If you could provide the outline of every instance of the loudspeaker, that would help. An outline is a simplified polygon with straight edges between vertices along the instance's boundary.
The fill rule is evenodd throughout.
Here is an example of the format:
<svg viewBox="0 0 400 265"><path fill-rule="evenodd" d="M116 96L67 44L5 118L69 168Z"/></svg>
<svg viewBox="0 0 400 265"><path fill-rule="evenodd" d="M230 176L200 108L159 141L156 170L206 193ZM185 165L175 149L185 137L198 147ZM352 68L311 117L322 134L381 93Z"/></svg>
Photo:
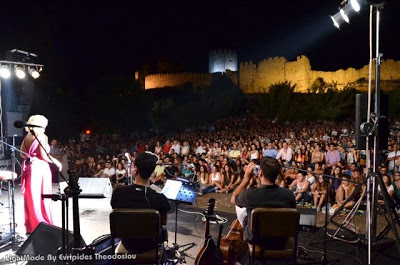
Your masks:
<svg viewBox="0 0 400 265"><path fill-rule="evenodd" d="M357 94L356 97L355 125L355 131L356 149L363 150L366 146L366 137L364 133L360 129L361 125L367 121L367 114L368 94ZM389 99L388 95L381 95L380 100L380 115L385 117L379 119L378 126L378 140L379 150L387 150L388 144L389 129L388 124L389 103ZM375 112L375 95L372 95L371 100L371 112ZM374 148L373 147L373 135L369 137L370 149Z"/></svg>
<svg viewBox="0 0 400 265"><path fill-rule="evenodd" d="M62 245L62 229L59 227L51 225L44 223L40 223L38 226L19 249L17 250L16 254L19 256L27 255L30 257L34 257L41 258L44 260L31 261L30 264L54 264L50 257L58 257L58 250ZM68 246L73 247L73 233L70 231L68 231ZM85 243L81 237L81 244L85 246Z"/></svg>
<svg viewBox="0 0 400 265"><path fill-rule="evenodd" d="M300 218L299 225L304 226L310 226L314 227L316 226L316 222L317 210L315 209L308 208L302 207L298 207L297 210L298 210L300 214Z"/></svg>
<svg viewBox="0 0 400 265"><path fill-rule="evenodd" d="M7 111L6 114L6 125L5 136L10 137L16 136L21 137L23 136L23 128L17 128L14 126L14 122L20 120L22 120L22 112L17 112Z"/></svg>
<svg viewBox="0 0 400 265"><path fill-rule="evenodd" d="M112 193L112 186L110 182L109 178L79 178L79 181L78 181L80 188L82 191L79 196L82 197L110 197Z"/></svg>

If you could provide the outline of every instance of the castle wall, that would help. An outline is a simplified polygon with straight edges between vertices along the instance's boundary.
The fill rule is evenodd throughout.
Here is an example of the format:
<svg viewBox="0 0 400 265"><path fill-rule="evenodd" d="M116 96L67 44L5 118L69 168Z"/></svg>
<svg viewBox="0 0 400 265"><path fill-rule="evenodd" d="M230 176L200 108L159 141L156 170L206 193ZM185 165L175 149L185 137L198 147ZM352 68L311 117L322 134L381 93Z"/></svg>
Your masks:
<svg viewBox="0 0 400 265"><path fill-rule="evenodd" d="M178 87L183 85L189 82L193 84L193 87L206 86L211 85L212 75L207 73L173 73L171 74L159 74L149 75L145 77L145 90L150 89L166 87Z"/></svg>
<svg viewBox="0 0 400 265"><path fill-rule="evenodd" d="M368 80L368 72L369 66L367 65L360 69L350 68L345 70L341 69L334 71L316 71L311 69L311 64L309 60L306 56L298 56L296 61L287 61L287 59L282 57L277 57L265 59L256 64L252 62L245 62L240 64L239 69L239 73L227 70L225 75L233 81L233 83L238 84L244 93L263 93L268 92L270 86L282 82L289 82L293 85L296 85L295 92L307 92L316 78L321 78L328 83L336 83L338 89L342 89L350 84L361 90L365 90L365 85L354 83L362 78ZM156 88L181 86L188 82L192 83L194 87L207 86L211 84L212 78L212 74L206 73L177 73L173 74L160 74L150 75L145 77L145 89L152 89ZM388 60L381 63L381 80L384 81L400 80L400 61ZM375 66L372 67L372 79L375 79Z"/></svg>
<svg viewBox="0 0 400 265"><path fill-rule="evenodd" d="M341 69L334 71L315 71L311 69L311 65L309 59L305 56L298 56L296 61L288 62L285 58L279 57L271 58L260 61L257 65L251 62L241 63L239 67L239 84L244 93L251 93L268 92L269 87L274 84L281 82L289 82L293 85L296 85L295 92L307 92L316 78L321 78L328 83L337 83L337 88L342 89L350 83L353 83L362 78L368 80L368 72L369 66L367 65L360 69L349 68L345 70ZM381 63L381 80L387 81L400 79L400 61L388 60ZM375 66L372 67L372 79L375 79Z"/></svg>

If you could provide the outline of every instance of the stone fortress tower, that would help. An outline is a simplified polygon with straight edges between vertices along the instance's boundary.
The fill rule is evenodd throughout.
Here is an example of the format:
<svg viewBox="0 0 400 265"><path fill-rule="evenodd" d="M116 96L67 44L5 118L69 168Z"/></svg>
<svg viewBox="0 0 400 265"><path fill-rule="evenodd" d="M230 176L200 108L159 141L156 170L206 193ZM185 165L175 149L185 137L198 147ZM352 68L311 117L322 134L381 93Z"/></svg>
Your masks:
<svg viewBox="0 0 400 265"><path fill-rule="evenodd" d="M209 72L210 74L215 73L226 73L226 69L234 72L238 71L238 55L236 51L228 49L216 49L218 50L214 50L210 51L209 56Z"/></svg>

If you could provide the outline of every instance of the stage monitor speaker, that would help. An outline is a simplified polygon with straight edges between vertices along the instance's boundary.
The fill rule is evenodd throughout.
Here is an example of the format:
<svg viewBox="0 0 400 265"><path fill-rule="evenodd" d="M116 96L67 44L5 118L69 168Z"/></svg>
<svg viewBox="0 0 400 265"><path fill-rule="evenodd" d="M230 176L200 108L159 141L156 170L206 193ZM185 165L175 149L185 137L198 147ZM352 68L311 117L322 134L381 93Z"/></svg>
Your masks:
<svg viewBox="0 0 400 265"><path fill-rule="evenodd" d="M23 256L27 255L28 257L37 258L41 258L44 260L33 260L28 263L30 264L54 264L54 262L47 257L58 257L58 250L62 245L62 229L59 227L51 225L44 223L40 223L38 226L23 244L17 251L16 254L19 256ZM71 247L73 246L73 233L70 231L68 231L68 246ZM84 247L85 243L81 237L81 245Z"/></svg>
<svg viewBox="0 0 400 265"><path fill-rule="evenodd" d="M317 211L318 210L304 207L297 207L298 212L299 210L300 216L299 225L304 226L308 226L315 227L316 225L316 221Z"/></svg>
<svg viewBox="0 0 400 265"><path fill-rule="evenodd" d="M18 137L22 137L23 135L23 128L17 128L14 126L14 122L17 121L22 120L22 112L17 112L7 111L6 114L6 125L5 136L10 137L16 136Z"/></svg>
<svg viewBox="0 0 400 265"><path fill-rule="evenodd" d="M356 97L355 125L355 131L356 149L365 150L366 146L366 138L365 134L361 132L360 126L367 121L367 114L368 94L357 94ZM381 95L380 104L380 115L385 117L379 118L378 129L378 140L379 150L387 150L388 144L389 129L388 124L389 106L389 99L388 95ZM375 97L374 94L371 98L371 112L375 112ZM369 137L370 149L373 149L374 146L373 135Z"/></svg>
<svg viewBox="0 0 400 265"><path fill-rule="evenodd" d="M100 197L104 198L106 197L110 197L112 193L112 186L110 182L109 178L79 178L78 182L81 190L82 190L79 196L82 197Z"/></svg>

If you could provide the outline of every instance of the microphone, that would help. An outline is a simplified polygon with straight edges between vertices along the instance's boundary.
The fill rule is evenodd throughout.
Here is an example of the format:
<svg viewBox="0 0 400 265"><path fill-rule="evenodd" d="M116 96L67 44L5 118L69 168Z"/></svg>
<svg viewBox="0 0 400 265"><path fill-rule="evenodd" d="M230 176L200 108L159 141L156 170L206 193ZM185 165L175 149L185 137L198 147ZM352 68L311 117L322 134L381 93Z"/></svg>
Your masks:
<svg viewBox="0 0 400 265"><path fill-rule="evenodd" d="M131 163L130 156L128 152L127 152L124 154L127 159L128 163L130 164Z"/></svg>
<svg viewBox="0 0 400 265"><path fill-rule="evenodd" d="M30 127L43 128L42 126L29 124L24 124L24 122L22 121L15 121L14 123L14 127L19 128L26 127Z"/></svg>

